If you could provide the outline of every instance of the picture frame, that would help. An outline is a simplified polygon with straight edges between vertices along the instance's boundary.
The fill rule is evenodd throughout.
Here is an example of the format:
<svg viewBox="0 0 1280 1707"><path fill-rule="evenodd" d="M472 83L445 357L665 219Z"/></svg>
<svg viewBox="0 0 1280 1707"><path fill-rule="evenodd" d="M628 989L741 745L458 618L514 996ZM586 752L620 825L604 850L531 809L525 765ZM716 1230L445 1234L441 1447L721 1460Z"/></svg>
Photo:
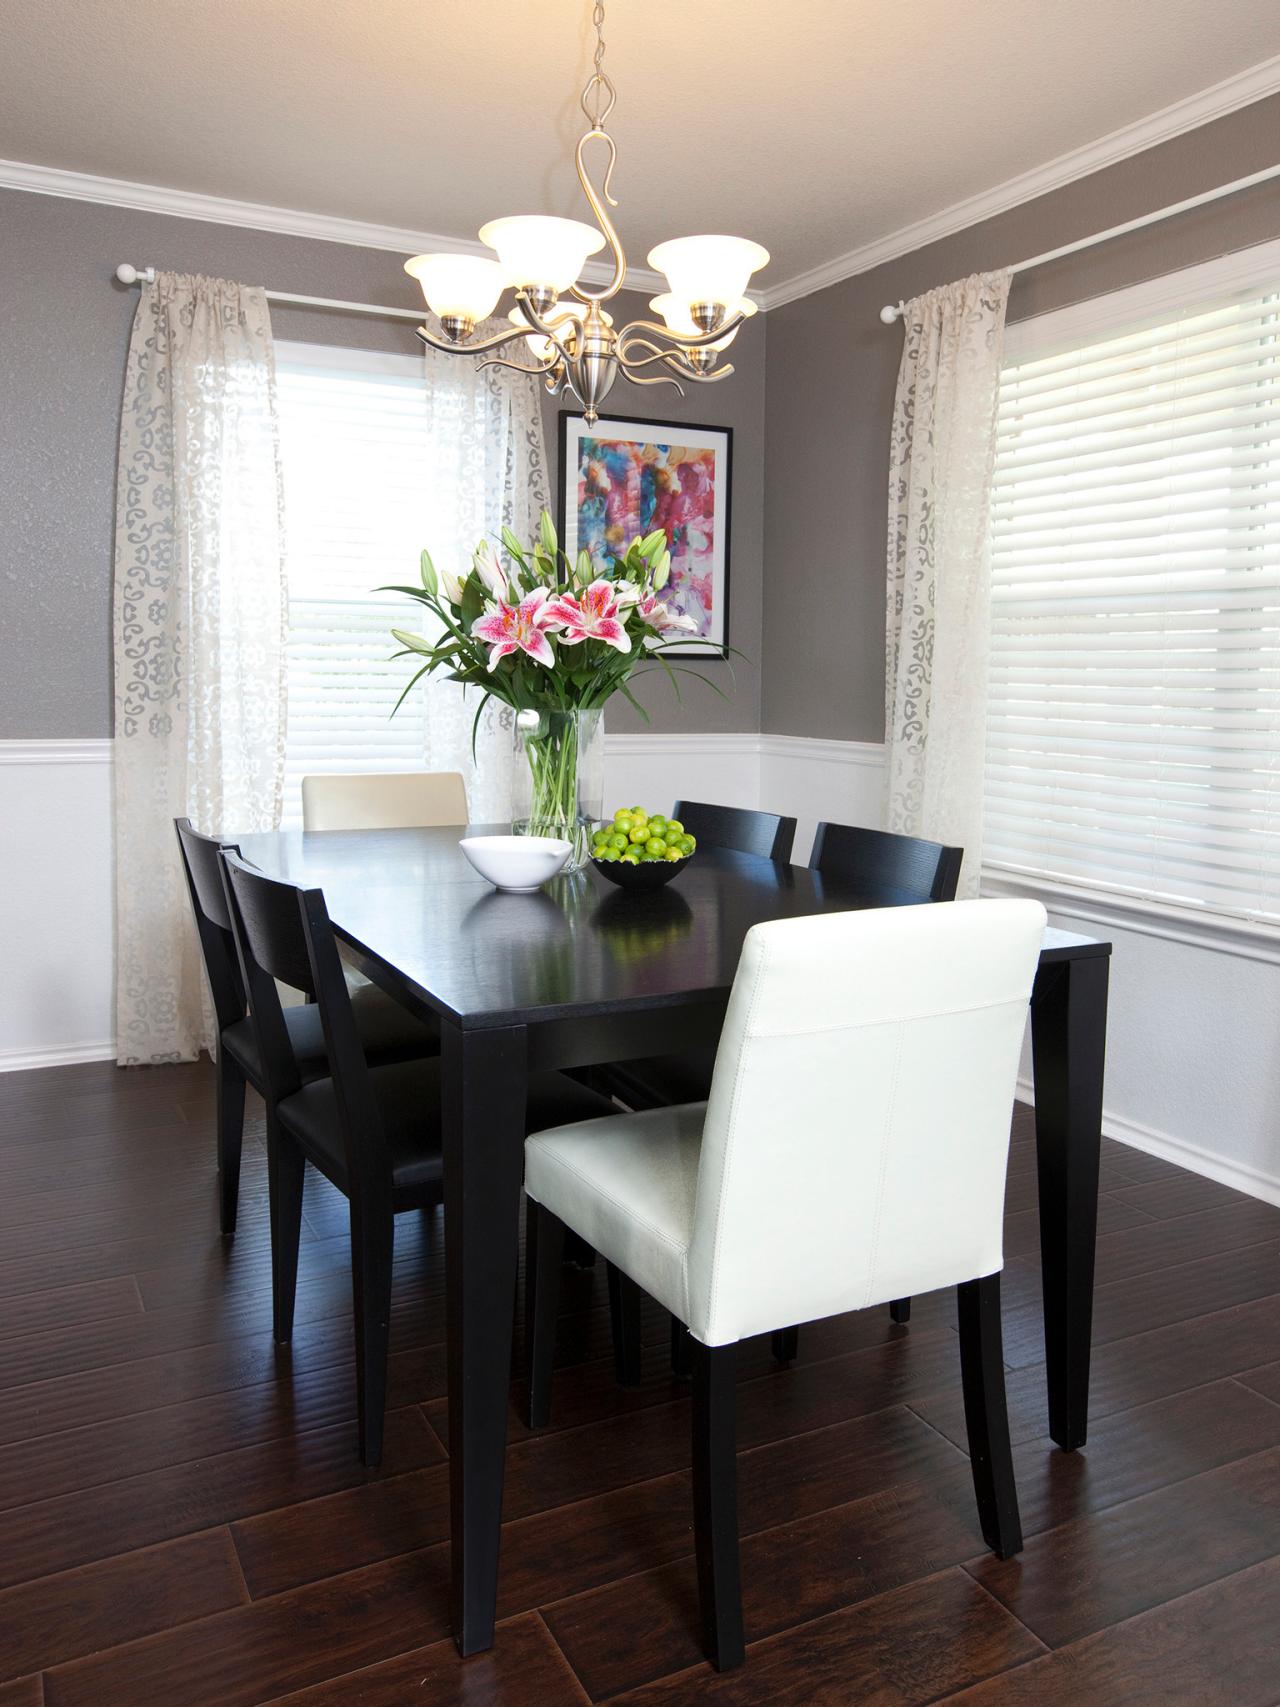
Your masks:
<svg viewBox="0 0 1280 1707"><path fill-rule="evenodd" d="M588 427L581 412L565 411L559 414L560 475L557 519L561 545L572 562L586 548L599 568L606 566L610 545L623 551L628 540L664 526L672 556L671 575L662 596L667 603L697 621L697 645L681 644L681 656L727 658L729 646L730 541L733 428L609 414Z"/></svg>

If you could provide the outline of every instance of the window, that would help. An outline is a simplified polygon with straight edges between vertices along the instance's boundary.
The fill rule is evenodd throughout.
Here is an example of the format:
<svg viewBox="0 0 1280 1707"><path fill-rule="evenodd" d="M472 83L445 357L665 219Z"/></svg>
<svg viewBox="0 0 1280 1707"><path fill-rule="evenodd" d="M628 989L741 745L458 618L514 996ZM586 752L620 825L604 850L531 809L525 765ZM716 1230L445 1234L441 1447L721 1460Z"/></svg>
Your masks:
<svg viewBox="0 0 1280 1707"><path fill-rule="evenodd" d="M422 631L423 608L399 596L374 591L380 585L413 583L423 545L442 534L425 472L429 465L423 364L415 358L284 343L277 345L278 406L286 513L289 600L288 724L283 827L301 826L301 777L319 771L406 770L423 768L426 698L413 694L393 720L390 713L412 672L404 659L393 660L392 625Z"/></svg>
<svg viewBox="0 0 1280 1707"><path fill-rule="evenodd" d="M995 871L1273 924L1280 923L1280 246L1273 245L1009 329L1001 392L993 517L992 645L985 796L987 865Z"/></svg>

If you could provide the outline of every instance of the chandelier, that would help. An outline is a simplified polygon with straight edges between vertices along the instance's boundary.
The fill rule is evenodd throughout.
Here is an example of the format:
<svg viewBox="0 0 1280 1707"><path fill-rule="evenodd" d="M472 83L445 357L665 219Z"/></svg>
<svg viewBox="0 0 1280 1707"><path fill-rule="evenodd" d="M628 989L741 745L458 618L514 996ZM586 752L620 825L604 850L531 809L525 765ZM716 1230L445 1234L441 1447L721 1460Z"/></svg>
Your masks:
<svg viewBox="0 0 1280 1707"><path fill-rule="evenodd" d="M745 296L751 274L770 260L766 249L746 239L712 234L664 241L648 254L649 265L666 275L669 289L649 302L665 324L639 319L617 329L604 306L624 287L628 261L607 209L619 205L610 191L617 146L604 126L616 102L616 89L604 69L604 0L596 0L594 69L580 99L588 124L576 148L577 176L597 224L539 215L510 216L486 223L477 234L497 259L446 253L418 255L405 263L405 270L419 280L429 310L439 322L439 336L422 325L417 334L431 347L448 353L474 355L524 341L534 365L495 355L484 363L540 375L552 396L568 390L582 403L586 422L591 425L619 373L636 385L672 384L683 394L682 380L703 384L727 377L734 369L718 360L757 305ZM578 281L587 258L608 244L614 266L610 283L593 291ZM510 286L516 303L506 316L513 329L477 339L472 335ZM588 147L603 142L608 161L598 190L584 163Z"/></svg>

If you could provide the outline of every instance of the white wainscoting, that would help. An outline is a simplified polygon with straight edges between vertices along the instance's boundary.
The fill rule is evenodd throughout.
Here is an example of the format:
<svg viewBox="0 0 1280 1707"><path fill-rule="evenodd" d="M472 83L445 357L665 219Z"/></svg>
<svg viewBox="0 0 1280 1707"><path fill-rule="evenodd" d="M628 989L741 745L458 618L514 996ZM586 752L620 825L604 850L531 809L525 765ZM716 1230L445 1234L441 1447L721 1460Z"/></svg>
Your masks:
<svg viewBox="0 0 1280 1707"><path fill-rule="evenodd" d="M113 1057L113 872L111 826L111 742L107 740L0 741L0 931L5 969L0 985L0 1070L12 1070Z"/></svg>

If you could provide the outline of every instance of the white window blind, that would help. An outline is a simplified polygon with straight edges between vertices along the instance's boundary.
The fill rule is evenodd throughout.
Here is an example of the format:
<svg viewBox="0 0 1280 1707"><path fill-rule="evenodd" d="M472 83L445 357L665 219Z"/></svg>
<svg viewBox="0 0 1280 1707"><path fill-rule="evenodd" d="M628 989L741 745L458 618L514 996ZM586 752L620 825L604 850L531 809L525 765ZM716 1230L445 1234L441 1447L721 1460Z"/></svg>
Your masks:
<svg viewBox="0 0 1280 1707"><path fill-rule="evenodd" d="M993 520L992 644L985 798L985 863L998 870L1269 923L1280 922L1280 244L1237 258L1011 329L1001 390Z"/></svg>
<svg viewBox="0 0 1280 1707"><path fill-rule="evenodd" d="M373 591L383 584L414 584L420 550L442 531L431 509L444 495L429 490L423 366L416 358L279 343L277 357L281 452L286 509L289 598L288 695L284 827L301 826L301 776L315 772L416 770L423 766L425 700L413 693L393 720L391 712L412 672L406 659L393 660L392 625L422 631L423 608L401 597Z"/></svg>

